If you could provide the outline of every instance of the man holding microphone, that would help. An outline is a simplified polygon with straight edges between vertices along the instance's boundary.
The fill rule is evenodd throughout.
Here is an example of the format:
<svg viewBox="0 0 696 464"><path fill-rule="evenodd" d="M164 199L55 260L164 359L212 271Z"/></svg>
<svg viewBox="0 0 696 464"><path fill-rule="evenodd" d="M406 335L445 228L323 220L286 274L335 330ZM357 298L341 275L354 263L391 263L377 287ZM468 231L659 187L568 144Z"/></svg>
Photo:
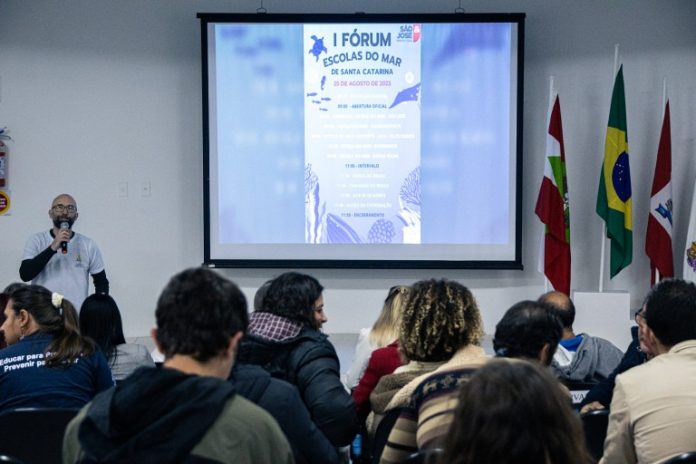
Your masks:
<svg viewBox="0 0 696 464"><path fill-rule="evenodd" d="M77 206L73 197L67 194L61 194L54 199L48 213L53 223L52 229L34 234L27 241L19 273L24 282L31 280L33 284L41 285L52 291L62 293L79 310L88 293L89 287L88 275L92 276L96 293L108 294L109 287L100 250L93 240L72 230L72 226L78 217Z"/></svg>

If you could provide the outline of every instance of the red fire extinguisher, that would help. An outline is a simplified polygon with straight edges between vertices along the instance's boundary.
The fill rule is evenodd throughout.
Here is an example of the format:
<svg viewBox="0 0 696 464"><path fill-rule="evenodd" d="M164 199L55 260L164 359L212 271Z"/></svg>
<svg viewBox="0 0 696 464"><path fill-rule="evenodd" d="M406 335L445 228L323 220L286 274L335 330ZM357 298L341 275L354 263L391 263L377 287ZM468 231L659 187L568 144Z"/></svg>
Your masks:
<svg viewBox="0 0 696 464"><path fill-rule="evenodd" d="M5 188L8 184L8 148L6 144L0 139L0 188Z"/></svg>

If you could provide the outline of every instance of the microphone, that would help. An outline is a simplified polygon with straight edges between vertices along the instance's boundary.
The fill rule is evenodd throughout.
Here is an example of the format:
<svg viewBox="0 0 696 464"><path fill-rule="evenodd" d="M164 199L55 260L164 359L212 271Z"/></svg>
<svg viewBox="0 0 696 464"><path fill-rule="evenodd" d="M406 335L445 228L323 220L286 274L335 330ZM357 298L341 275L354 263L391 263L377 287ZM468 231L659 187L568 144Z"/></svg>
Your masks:
<svg viewBox="0 0 696 464"><path fill-rule="evenodd" d="M61 250L62 254L67 254L68 250L68 242L66 241L62 241L60 247L61 245ZM63 230L69 230L70 228L70 224L66 221L64 221L60 223L60 229Z"/></svg>

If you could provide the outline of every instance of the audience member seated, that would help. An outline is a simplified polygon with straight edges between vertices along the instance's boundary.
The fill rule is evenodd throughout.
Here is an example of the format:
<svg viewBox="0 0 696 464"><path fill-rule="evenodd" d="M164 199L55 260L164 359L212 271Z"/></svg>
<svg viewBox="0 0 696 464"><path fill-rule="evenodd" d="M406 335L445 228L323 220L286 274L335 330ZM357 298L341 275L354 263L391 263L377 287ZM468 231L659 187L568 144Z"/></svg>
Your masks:
<svg viewBox="0 0 696 464"><path fill-rule="evenodd" d="M646 353L641 349L640 342L640 326L644 324L644 319L642 319L643 309L636 316L636 320L639 325L631 328L632 340L627 349L621 361L614 371L605 379L594 385L588 392L580 404L580 412L584 413L595 410L608 408L612 399L616 376L634 367L642 364L648 360Z"/></svg>
<svg viewBox="0 0 696 464"><path fill-rule="evenodd" d="M263 302L266 294L273 280L271 279L263 283L257 290L254 297L253 306L254 311L263 312Z"/></svg>
<svg viewBox="0 0 696 464"><path fill-rule="evenodd" d="M361 421L365 420L371 410L370 396L383 376L391 374L398 368L404 364L399 348L398 340L384 347L376 349L370 357L366 371L357 386L352 390L352 396L356 404L356 408Z"/></svg>
<svg viewBox="0 0 696 464"><path fill-rule="evenodd" d="M195 268L180 272L170 280L159 297L155 313L157 328L152 330L152 338L165 357L164 368L139 368L116 388L103 392L84 408L69 425L64 439L63 462L178 463L185 462L265 464L294 462L290 446L275 420L265 411L236 393L233 385L226 381L233 366L238 345L248 321L246 300L238 287L209 269Z"/></svg>
<svg viewBox="0 0 696 464"><path fill-rule="evenodd" d="M336 449L316 426L311 417L295 386L282 380L273 378L268 372L259 366L251 364L238 364L234 366L230 380L239 394L243 396L266 410L276 419L291 446L296 464L321 462L331 464L339 462L339 455ZM263 311L263 300L273 280L268 280L258 288L254 298L254 311Z"/></svg>
<svg viewBox="0 0 696 464"><path fill-rule="evenodd" d="M0 295L0 325L4 323L5 320L4 309L7 303L8 295L21 286L26 285L23 283L12 283L6 287ZM4 349L7 345L5 341L4 333L0 330L0 349Z"/></svg>
<svg viewBox="0 0 696 464"><path fill-rule="evenodd" d="M106 357L113 376L117 382L122 380L139 367L144 366L154 367L155 365L146 347L138 344L127 344L123 333L121 316L118 306L111 296L104 294L93 294L83 302L79 316L81 334L92 339Z"/></svg>
<svg viewBox="0 0 696 464"><path fill-rule="evenodd" d="M390 409L399 409L407 404L411 392L405 393L392 405L392 401L397 393L416 378L431 372L442 365L453 353L449 346L445 352L443 346L443 339L447 340L449 331L446 326L454 323L444 308L438 306L438 301L432 301L431 293L438 282L434 281L417 282L417 288L411 287L403 309L398 343L401 359L406 362L391 374L382 376L370 395L371 412L367 419L366 424L369 435L373 437L381 421Z"/></svg>
<svg viewBox="0 0 696 464"><path fill-rule="evenodd" d="M559 346L554 355L552 366L558 377L567 382L574 381L589 383L595 383L607 378L620 362L624 353L610 342L599 337L594 337L585 333L575 334L573 330L573 325L576 311L572 301L565 293L554 291L543 295L538 299L555 307L564 326L562 339Z"/></svg>
<svg viewBox="0 0 696 464"><path fill-rule="evenodd" d="M591 461L585 448L582 428L579 418L570 408L566 394L551 373L537 363L520 360L495 359L480 368L461 388L454 421L445 441L445 450L440 462L450 464L489 464L512 463L541 464L587 464Z"/></svg>
<svg viewBox="0 0 696 464"><path fill-rule="evenodd" d="M609 422L603 457L600 463L652 463L663 462L672 457L696 449L696 334L696 284L679 279L667 279L655 285L646 298L644 308L645 329L641 336L641 346L646 346L648 352L656 355L649 362L631 369L617 376L610 411Z"/></svg>
<svg viewBox="0 0 696 464"><path fill-rule="evenodd" d="M409 287L400 285L390 288L380 314L371 329L367 328L361 329L353 360L346 377L346 384L351 390L357 386L365 373L371 354L377 349L382 348L394 343L398 338L402 311ZM365 392L364 385L358 399L353 395L360 410L361 405L369 403L369 391Z"/></svg>
<svg viewBox="0 0 696 464"><path fill-rule="evenodd" d="M412 432L403 435L410 452L416 447L420 450L436 449L443 446L443 442L453 420L458 400L458 390L486 359L480 358L468 363L461 363L456 353L453 358L422 381L415 390L407 407L395 428L402 427ZM532 301L523 301L512 306L497 325L493 342L498 356L522 358L535 361L547 366L551 363L552 354L558 345L562 332L562 326L554 310L547 305Z"/></svg>
<svg viewBox="0 0 696 464"><path fill-rule="evenodd" d="M370 395L381 378L385 375L391 374L397 368L403 364L398 347L398 338L401 318L409 287L403 286L396 286L391 288L386 299L381 313L368 335L363 338L364 342L359 342L356 352L356 358L351 369L361 363L359 359L362 352L366 350L365 346L370 347L378 347L368 355L369 359L357 385L352 392L352 396L355 402L360 417L363 421L370 412ZM351 377L349 371L349 382Z"/></svg>
<svg viewBox="0 0 696 464"><path fill-rule="evenodd" d="M336 449L316 426L312 420L295 386L279 379L272 378L270 374L259 366L247 364L235 364L230 380L237 393L266 410L276 419L292 448L296 464L307 464L318 463L333 464L339 462L339 456Z"/></svg>
<svg viewBox="0 0 696 464"><path fill-rule="evenodd" d="M113 380L105 358L90 341L79 336L77 312L70 302L58 294L36 285L19 285L1 299L6 302L4 309L5 320L1 328L8 346L0 351L0 411L13 408L32 407L54 407L79 408L92 399L96 393L113 386Z"/></svg>
<svg viewBox="0 0 696 464"><path fill-rule="evenodd" d="M358 428L357 414L353 400L341 382L339 362L335 349L326 336L317 329L315 310L323 307L323 288L314 277L294 272L287 272L273 280L263 298L263 311L256 311L251 314L248 333L241 343L238 362L259 365L265 369L273 376L292 383L297 387L314 422L334 446L344 446L350 443Z"/></svg>
<svg viewBox="0 0 696 464"><path fill-rule="evenodd" d="M493 347L497 357L512 358L518 358L538 362L545 366L549 366L553 359L553 354L556 350L562 337L563 329L562 324L554 308L547 304L536 301L525 300L517 303L508 309L496 326L493 341Z"/></svg>
<svg viewBox="0 0 696 464"><path fill-rule="evenodd" d="M445 362L432 372L414 379L395 395L387 409L404 407L392 429L381 457L380 463L398 463L420 449L430 449L438 446L440 437L444 437L452 420L459 386L467 380L474 371L488 360L479 344L483 333L483 326L479 309L473 296L467 288L457 282L444 280L431 280L415 283L404 311L404 333L428 340L427 345L412 341L415 352L406 354L409 359L420 359Z"/></svg>

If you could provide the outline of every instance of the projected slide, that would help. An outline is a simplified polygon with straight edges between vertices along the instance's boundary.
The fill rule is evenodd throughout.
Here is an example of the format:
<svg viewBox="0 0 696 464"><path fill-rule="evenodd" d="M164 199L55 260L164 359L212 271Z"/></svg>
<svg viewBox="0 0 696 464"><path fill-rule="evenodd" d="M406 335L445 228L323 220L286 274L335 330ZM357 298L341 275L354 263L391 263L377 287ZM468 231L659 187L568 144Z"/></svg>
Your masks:
<svg viewBox="0 0 696 464"><path fill-rule="evenodd" d="M420 243L420 73L420 25L362 25L359 29L345 25L309 25L304 28L305 49L309 50L305 59L305 237L307 243Z"/></svg>
<svg viewBox="0 0 696 464"><path fill-rule="evenodd" d="M516 259L517 135L517 25L513 22L427 22L427 14L422 21L364 22L207 22L206 132L208 140L206 191L208 260L285 260L512 261Z"/></svg>

